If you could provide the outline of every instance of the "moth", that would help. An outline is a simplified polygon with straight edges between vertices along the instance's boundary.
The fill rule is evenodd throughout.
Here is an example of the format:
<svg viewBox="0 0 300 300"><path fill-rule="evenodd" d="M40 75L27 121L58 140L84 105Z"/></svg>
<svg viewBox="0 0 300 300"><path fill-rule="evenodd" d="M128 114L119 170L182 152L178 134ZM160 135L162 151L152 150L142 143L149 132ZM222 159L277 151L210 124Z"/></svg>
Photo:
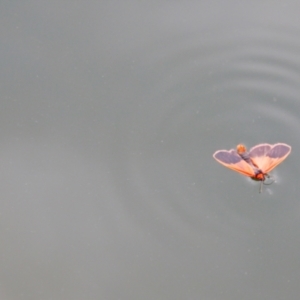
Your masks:
<svg viewBox="0 0 300 300"><path fill-rule="evenodd" d="M213 156L218 162L227 167L241 174L249 177L253 179L261 182L260 191L261 193L262 189L262 185L266 179L271 177L268 173L272 170L284 160L286 159L291 152L291 146L283 143L271 144L263 143L265 144L259 144L251 148L248 152L245 146L242 144L237 145L236 151L235 149L227 150L219 150L214 153Z"/></svg>

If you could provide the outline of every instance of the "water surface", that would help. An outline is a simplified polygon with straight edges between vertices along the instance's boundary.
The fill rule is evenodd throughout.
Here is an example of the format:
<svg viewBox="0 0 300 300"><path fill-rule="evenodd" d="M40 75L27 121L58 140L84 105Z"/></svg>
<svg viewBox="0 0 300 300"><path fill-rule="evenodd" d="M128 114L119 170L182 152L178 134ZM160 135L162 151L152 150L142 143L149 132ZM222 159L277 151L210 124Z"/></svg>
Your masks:
<svg viewBox="0 0 300 300"><path fill-rule="evenodd" d="M299 294L300 212L298 186L299 169L297 155L300 144L299 133L299 83L300 79L299 4L294 1L245 3L234 1L208 3L155 1L150 3L134 1L92 3L78 1L45 3L31 1L24 3L7 2L1 5L2 74L1 87L2 105L0 122L1 218L0 236L2 240L0 299L262 299L296 299ZM214 161L212 155L216 150L233 148L241 141L250 147L259 143L286 143L292 146L292 154L271 173L277 181L259 194L259 184L225 168Z"/></svg>

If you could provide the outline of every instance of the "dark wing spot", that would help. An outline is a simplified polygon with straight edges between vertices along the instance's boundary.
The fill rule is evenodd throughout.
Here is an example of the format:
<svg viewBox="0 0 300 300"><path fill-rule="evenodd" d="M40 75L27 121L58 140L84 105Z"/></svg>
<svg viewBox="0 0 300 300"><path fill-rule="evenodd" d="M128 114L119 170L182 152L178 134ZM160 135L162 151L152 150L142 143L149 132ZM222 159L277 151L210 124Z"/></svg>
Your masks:
<svg viewBox="0 0 300 300"><path fill-rule="evenodd" d="M243 159L233 150L231 151L220 151L215 154L215 158L227 164L235 164L241 161Z"/></svg>
<svg viewBox="0 0 300 300"><path fill-rule="evenodd" d="M275 145L267 154L268 157L273 158L281 158L287 155L290 151L290 147L286 145L282 144L278 144L280 145Z"/></svg>
<svg viewBox="0 0 300 300"><path fill-rule="evenodd" d="M267 144L260 144L262 145L258 145L252 148L249 153L250 157L260 157L264 156L270 151L271 147L271 145Z"/></svg>

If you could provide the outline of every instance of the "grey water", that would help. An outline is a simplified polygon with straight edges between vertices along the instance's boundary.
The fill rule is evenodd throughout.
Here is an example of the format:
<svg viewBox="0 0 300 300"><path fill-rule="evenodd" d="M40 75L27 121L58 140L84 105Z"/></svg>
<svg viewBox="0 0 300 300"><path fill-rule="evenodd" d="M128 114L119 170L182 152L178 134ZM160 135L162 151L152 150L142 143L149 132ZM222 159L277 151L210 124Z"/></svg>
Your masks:
<svg viewBox="0 0 300 300"><path fill-rule="evenodd" d="M300 226L299 165L297 157L300 146L300 38L299 2L290 0L282 2L198 1L77 1L23 2L5 1L0 5L1 27L0 194L0 255L0 299L125 299L298 299L300 292ZM233 148L243 142L250 148L258 143L286 143L292 146L292 154L271 173L276 181L259 192L259 184L218 164L211 155L217 150Z"/></svg>

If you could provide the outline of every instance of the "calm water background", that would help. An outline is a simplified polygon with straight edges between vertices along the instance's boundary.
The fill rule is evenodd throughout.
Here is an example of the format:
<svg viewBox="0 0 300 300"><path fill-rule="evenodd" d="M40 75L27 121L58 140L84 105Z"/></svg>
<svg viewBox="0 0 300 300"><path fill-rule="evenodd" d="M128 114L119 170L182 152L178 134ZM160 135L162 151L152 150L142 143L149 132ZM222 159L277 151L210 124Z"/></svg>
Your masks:
<svg viewBox="0 0 300 300"><path fill-rule="evenodd" d="M0 190L0 236L1 240L0 273L0 299L7 299L229 299L298 299L300 292L300 199L299 195L300 101L300 4L296 1L205 1L73 1L4 1L0 4L1 30ZM258 194L259 184L221 166L211 156L217 149L231 149L241 141L250 147L261 142L284 142L293 146L292 155L272 173L277 181Z"/></svg>

